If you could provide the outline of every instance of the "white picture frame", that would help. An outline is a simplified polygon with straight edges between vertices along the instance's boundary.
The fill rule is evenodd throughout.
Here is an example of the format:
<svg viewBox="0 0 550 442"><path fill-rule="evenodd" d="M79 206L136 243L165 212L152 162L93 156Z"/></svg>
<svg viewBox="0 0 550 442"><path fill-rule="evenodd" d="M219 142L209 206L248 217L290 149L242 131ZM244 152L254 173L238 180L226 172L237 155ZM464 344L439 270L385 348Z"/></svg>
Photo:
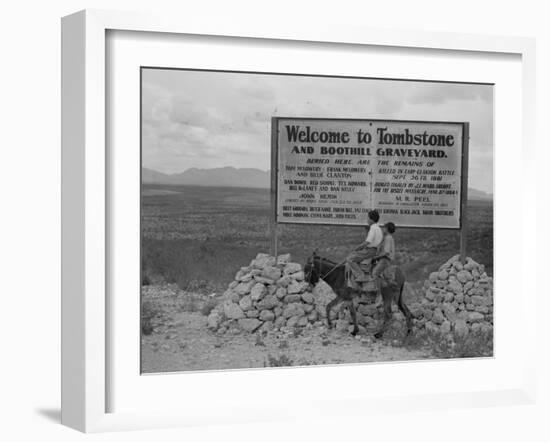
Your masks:
<svg viewBox="0 0 550 442"><path fill-rule="evenodd" d="M111 312L107 295L109 284L109 257L107 245L111 239L108 220L112 202L109 193L107 166L108 160L106 122L108 117L107 96L109 91L106 76L107 51L106 36L111 31L160 33L164 35L194 35L257 39L273 39L290 42L332 43L375 46L379 48L430 49L473 52L481 57L486 53L511 54L521 57L521 150L523 185L518 191L523 209L522 223L534 218L536 195L529 183L534 179L529 173L534 155L535 63L535 42L527 38L384 30L343 26L299 26L264 21L215 23L200 17L167 17L148 14L87 10L63 18L62 25L62 415L62 424L86 432L193 425L226 422L240 422L301 416L324 416L335 412L329 401L312 400L314 407L308 409L293 407L256 410L253 403L239 403L239 409L255 411L243 417L203 412L199 406L194 414L183 411L109 411L108 397L111 386L108 374L112 360L108 338ZM485 390L478 388L468 392L390 395L375 397L340 397L339 413L367 414L374 411L396 411L413 408L448 408L495 405L506 403L533 403L535 395L535 338L536 323L523 317L521 322L525 346L521 355L522 376L502 388ZM534 281L527 277L517 281L521 290L521 305L525 308L536 303ZM534 243L519 241L518 250L521 254L521 275L526 271L527 256L535 256ZM283 370L285 378L299 375L295 370ZM326 367L331 373L344 367ZM229 376L244 376L242 371ZM355 374L362 367L353 367Z"/></svg>

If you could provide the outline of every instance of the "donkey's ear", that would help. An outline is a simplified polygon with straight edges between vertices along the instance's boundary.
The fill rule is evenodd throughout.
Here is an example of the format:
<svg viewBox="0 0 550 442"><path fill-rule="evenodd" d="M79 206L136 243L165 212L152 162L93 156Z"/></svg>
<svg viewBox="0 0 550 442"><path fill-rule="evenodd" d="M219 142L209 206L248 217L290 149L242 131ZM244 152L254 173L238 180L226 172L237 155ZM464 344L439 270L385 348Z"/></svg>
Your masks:
<svg viewBox="0 0 550 442"><path fill-rule="evenodd" d="M318 256L317 253L318 252L318 248L314 249L314 250L312 254L314 257L317 256Z"/></svg>

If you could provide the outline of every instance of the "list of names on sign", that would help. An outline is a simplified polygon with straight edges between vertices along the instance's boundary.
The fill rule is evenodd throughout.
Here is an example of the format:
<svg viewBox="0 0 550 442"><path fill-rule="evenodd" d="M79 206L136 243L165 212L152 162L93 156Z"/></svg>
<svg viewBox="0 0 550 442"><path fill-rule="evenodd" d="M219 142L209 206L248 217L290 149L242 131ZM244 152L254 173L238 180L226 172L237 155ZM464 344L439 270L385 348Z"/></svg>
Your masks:
<svg viewBox="0 0 550 442"><path fill-rule="evenodd" d="M380 212L381 223L391 221L399 226L445 228L460 228L463 138L464 123L332 119L274 118L277 180L276 218L279 223L366 225L369 210L376 209Z"/></svg>

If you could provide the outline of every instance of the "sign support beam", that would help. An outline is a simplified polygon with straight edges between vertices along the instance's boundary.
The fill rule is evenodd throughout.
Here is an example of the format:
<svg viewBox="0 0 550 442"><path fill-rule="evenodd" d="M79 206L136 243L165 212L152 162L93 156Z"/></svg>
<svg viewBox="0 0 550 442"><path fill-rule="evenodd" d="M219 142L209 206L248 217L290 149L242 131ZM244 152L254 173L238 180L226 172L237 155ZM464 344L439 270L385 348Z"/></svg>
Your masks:
<svg viewBox="0 0 550 442"><path fill-rule="evenodd" d="M269 232L271 244L270 245L270 254L276 257L278 256L278 235L277 212L277 190L278 168L278 160L277 156L278 150L273 146L277 146L278 138L278 126L276 117L272 117L271 128L271 175L270 197L271 209L271 213L269 219Z"/></svg>
<svg viewBox="0 0 550 442"><path fill-rule="evenodd" d="M463 136L461 178L462 182L461 197L461 218L460 241L460 260L463 265L465 263L467 250L467 233L468 225L467 221L468 219L467 212L468 190L469 145L469 123L464 123Z"/></svg>

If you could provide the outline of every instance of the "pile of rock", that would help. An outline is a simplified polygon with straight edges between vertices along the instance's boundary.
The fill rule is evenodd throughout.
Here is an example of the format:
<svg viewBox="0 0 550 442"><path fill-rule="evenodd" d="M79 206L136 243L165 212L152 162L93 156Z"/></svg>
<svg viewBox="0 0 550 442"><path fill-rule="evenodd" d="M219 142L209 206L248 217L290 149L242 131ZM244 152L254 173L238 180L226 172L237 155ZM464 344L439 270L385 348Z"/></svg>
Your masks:
<svg viewBox="0 0 550 442"><path fill-rule="evenodd" d="M305 280L304 271L299 263L291 262L290 254L280 255L276 257L261 253L248 265L240 269L224 294L222 301L212 311L208 317L208 327L220 333L241 331L252 332L259 330L268 331L275 328L280 329L284 327L304 327L319 322L325 314L326 303L335 296L330 290L313 295L309 289L309 284Z"/></svg>
<svg viewBox="0 0 550 442"><path fill-rule="evenodd" d="M484 266L467 257L463 265L458 254L450 259L435 272L431 273L423 288L424 295L419 308L413 311L417 319L417 326L428 330L447 334L453 332L459 335L465 335L472 331L491 331L493 326L493 281L485 271Z"/></svg>
<svg viewBox="0 0 550 442"><path fill-rule="evenodd" d="M240 269L224 294L221 301L208 315L208 328L219 333L231 333L279 330L286 328L322 326L326 324L326 306L335 296L330 287L323 282L319 283L312 293L301 265L292 261L289 253L276 257L261 253L246 266ZM482 265L467 257L463 265L456 254L444 264L425 281L422 300L418 303L405 300L415 316L415 327L445 334L454 333L465 335L472 331L491 331L493 326L493 282ZM378 327L383 317L382 306L375 305L373 296L363 295L357 299L357 317L361 332ZM337 329L348 332L352 329L350 313L344 302L330 313ZM404 318L394 305L392 311L398 320Z"/></svg>

